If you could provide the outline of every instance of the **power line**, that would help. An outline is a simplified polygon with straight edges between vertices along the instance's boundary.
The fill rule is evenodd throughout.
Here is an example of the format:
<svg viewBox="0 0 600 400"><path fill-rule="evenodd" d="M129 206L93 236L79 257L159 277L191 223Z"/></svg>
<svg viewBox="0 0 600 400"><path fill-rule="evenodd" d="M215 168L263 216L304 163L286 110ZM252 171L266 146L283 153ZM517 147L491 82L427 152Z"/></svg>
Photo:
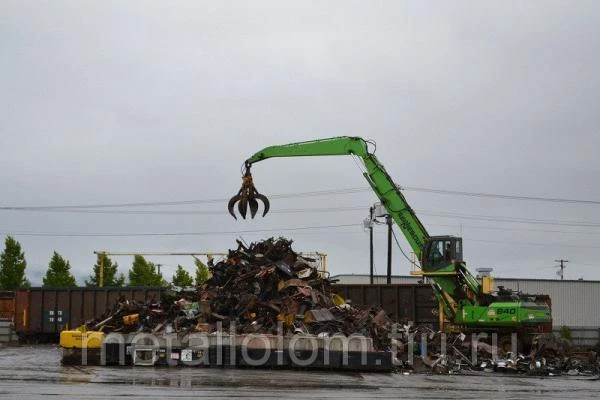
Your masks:
<svg viewBox="0 0 600 400"><path fill-rule="evenodd" d="M479 220L495 222L511 222L515 223L540 224L566 226L591 227L600 227L600 222L592 222L560 220L550 220L515 217L501 217L484 215L443 212L420 211L419 214L446 218L455 218Z"/></svg>
<svg viewBox="0 0 600 400"><path fill-rule="evenodd" d="M577 266L593 267L597 268L596 267L600 266L600 264L593 265L589 264L574 262L571 261L571 264Z"/></svg>
<svg viewBox="0 0 600 400"><path fill-rule="evenodd" d="M362 227L362 224L340 224L338 225L328 225L299 227L268 229L245 230L229 231L182 232L129 232L125 233L91 232L47 232L19 231L3 230L0 234L5 235L22 236L61 237L129 237L174 236L194 236L217 235L232 235L248 233L280 232L291 231L316 230L321 230L331 228L356 227ZM598 249L600 246L572 244L520 242L495 240L473 239L465 238L471 242L480 242L510 244L537 246L568 247L583 248L591 248ZM365 232L331 231L332 233L341 234L347 234L351 233L362 234ZM297 235L309 234L314 235L315 233L300 232ZM400 247L394 231L392 231L398 246ZM405 257L412 262L408 256L402 251Z"/></svg>
<svg viewBox="0 0 600 400"><path fill-rule="evenodd" d="M59 210L110 208L137 207L166 206L185 205L196 204L227 203L228 198L216 198L212 199L201 199L174 201L135 202L122 203L63 205L20 206L0 206L0 210L7 211ZM341 194L347 194L370 191L370 188L347 188L345 189L337 189L291 193L270 195L269 198L274 199L306 197L321 196L325 196Z"/></svg>
<svg viewBox="0 0 600 400"><path fill-rule="evenodd" d="M25 210L68 209L140 207L159 206L167 206L197 204L206 204L227 202L229 198L216 198L212 199L202 199L171 201L138 202L98 204L60 205L20 206L0 206L0 210L10 211ZM535 201L576 204L600 205L600 201L583 199L572 199L514 195L478 192L472 192L409 186L398 186L401 190L460 196L496 198L501 199L529 201ZM356 187L352 188L345 188L289 193L270 195L269 197L273 199L299 197L330 196L330 195L349 194L373 191L368 187Z"/></svg>
<svg viewBox="0 0 600 400"><path fill-rule="evenodd" d="M362 226L359 224L342 224L338 225L327 225L285 228L269 229L243 230L229 231L193 232L156 232L112 233L98 233L76 232L42 232L20 231L5 231L0 233L4 235L37 236L66 237L124 237L147 236L191 236L214 235L226 234L227 235L249 233L276 232L333 228L350 227L352 226L357 227Z"/></svg>
<svg viewBox="0 0 600 400"><path fill-rule="evenodd" d="M396 244L399 249L404 257L410 262L408 263L414 264L413 260L410 259L406 254L400 244L396 236L396 234L394 230L392 228L392 234Z"/></svg>
<svg viewBox="0 0 600 400"><path fill-rule="evenodd" d="M459 191L440 189L418 187L402 186L401 189L411 191L415 191L439 194L454 195L473 197L480 197L504 199L531 201L537 201L559 203L583 204L596 205L600 205L600 201L592 200L572 199L560 198L540 197L532 196L512 195L488 193Z"/></svg>
<svg viewBox="0 0 600 400"><path fill-rule="evenodd" d="M501 243L506 244L526 245L539 246L565 247L584 248L592 248L596 249L600 248L600 246L587 245L573 244L549 243L538 243L526 242L504 241L496 240L474 239L468 239L468 241L473 242Z"/></svg>
<svg viewBox="0 0 600 400"><path fill-rule="evenodd" d="M96 214L130 214L134 215L138 214L143 215L222 215L227 214L227 210L117 210L95 209L51 208L36 208L34 209L19 209L13 211L43 212L60 213L73 213ZM269 213L294 213L317 212L343 212L363 210L364 206L352 206L348 207L335 207L305 208L270 210Z"/></svg>
<svg viewBox="0 0 600 400"><path fill-rule="evenodd" d="M512 241L492 240L480 239L472 239L467 237L463 237L466 241L471 242L499 243L504 244L515 244L519 245L540 246L565 247L586 248L600 248L600 246L588 245L574 244L552 243L527 242L522 241L518 242Z"/></svg>
<svg viewBox="0 0 600 400"><path fill-rule="evenodd" d="M428 224L434 226L439 226L456 228L457 227L472 229L484 229L488 230L511 231L538 232L539 233L550 233L573 234L579 234L590 235L588 234L596 235L600 234L600 232L569 231L558 230L538 229L516 228L495 227L487 226L461 225L439 224Z"/></svg>
<svg viewBox="0 0 600 400"><path fill-rule="evenodd" d="M488 221L495 222L505 222L527 224L536 224L566 226L587 227L600 227L600 222L592 222L565 220L552 220L512 217L469 214L450 212L445 212L421 211L417 210L419 215L440 217L443 218L453 218ZM114 210L98 209L64 208L14 208L13 211L64 213L107 214L152 215L223 215L227 213L223 210ZM328 212L326 213L359 211L364 210L364 206L349 206L345 207L296 208L292 209L274 209L269 212L274 214Z"/></svg>

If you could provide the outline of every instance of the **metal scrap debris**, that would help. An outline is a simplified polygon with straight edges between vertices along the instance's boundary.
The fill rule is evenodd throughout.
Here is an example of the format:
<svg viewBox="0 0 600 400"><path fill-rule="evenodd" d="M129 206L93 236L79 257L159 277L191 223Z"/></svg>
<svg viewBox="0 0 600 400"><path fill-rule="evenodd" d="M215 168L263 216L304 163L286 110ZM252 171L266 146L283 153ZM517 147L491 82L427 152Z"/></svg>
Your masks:
<svg viewBox="0 0 600 400"><path fill-rule="evenodd" d="M284 238L271 238L247 245L238 240L236 250L230 250L225 259L216 263L212 260L207 263L212 277L200 287L182 291L166 290L161 298L146 302L139 302L120 298L113 307L96 320L89 321L84 325L88 329L124 333L145 332L157 334L175 332L182 335L192 332L214 332L219 328L228 331L234 328L236 334L254 333L291 335L299 333L331 336L341 334L348 336L357 334L373 338L375 349L388 349L391 342L389 331L391 323L381 308L352 306L344 302L343 298L334 292L332 282L318 270L316 260L301 256L292 249L292 241Z"/></svg>
<svg viewBox="0 0 600 400"><path fill-rule="evenodd" d="M473 339L469 335L437 332L423 326L414 327L405 327L395 339L394 343L399 349L397 353L399 369L404 371L452 374L468 374L495 373L552 376L565 375L596 376L600 375L600 361L595 350L573 348L568 341L552 334L539 334L533 340L529 353L523 354L504 350L501 346ZM410 346L402 345L406 343L412 344Z"/></svg>
<svg viewBox="0 0 600 400"><path fill-rule="evenodd" d="M86 323L84 329L126 333L145 332L156 334L167 333L187 334L195 332L212 333L220 329L237 334L304 335L309 334L318 337L361 335L372 339L374 350L391 351L395 355L397 370L404 373L416 372L441 373L507 373L537 375L597 375L600 371L599 360L595 351L574 351L566 341L551 335L538 336L533 341L530 353L524 354L509 351L493 342L473 341L467 334L437 332L429 326L396 325L379 306L357 306L346 301L334 291L333 282L319 272L314 259L303 257L292 249L292 241L284 238L271 238L247 245L237 240L237 249L229 251L225 259L216 263L211 259L208 264L212 277L200 287L183 290L166 290L162 296L146 302L139 302L121 298L99 318Z"/></svg>

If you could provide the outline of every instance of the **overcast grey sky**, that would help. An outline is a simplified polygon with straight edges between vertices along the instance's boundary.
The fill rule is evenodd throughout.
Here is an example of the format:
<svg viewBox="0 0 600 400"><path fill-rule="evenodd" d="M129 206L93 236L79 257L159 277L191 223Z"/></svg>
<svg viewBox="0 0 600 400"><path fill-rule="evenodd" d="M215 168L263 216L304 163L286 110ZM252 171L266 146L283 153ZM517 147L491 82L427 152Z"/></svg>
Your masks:
<svg viewBox="0 0 600 400"><path fill-rule="evenodd" d="M240 1L0 1L0 178L2 206L75 205L220 199L224 201L172 206L110 208L111 213L0 211L0 233L14 235L26 252L29 279L40 284L54 249L68 259L79 283L90 274L95 251L227 251L240 236L248 242L281 235L294 239L296 250L326 252L331 273L369 273L368 237L361 224L375 200L352 157L271 159L255 165L252 172L259 191L269 195L352 188L365 188L353 194L273 198L268 217L250 221L233 220L226 211L226 200L240 188L240 166L247 157L265 146L342 135L359 136L377 141L377 155L397 184L409 187L600 201L600 112L600 2L594 1L330 1L326 2ZM495 267L495 275L557 279L554 259L567 258L566 279L600 279L600 204L575 204L471 197L408 190L404 193L431 234L462 234L468 268ZM386 227L378 226L375 232L377 273L386 273ZM169 280L178 262L193 270L190 258L148 257L161 265ZM394 274L408 274L409 263L394 249ZM115 211L215 211L211 214L117 213ZM143 236L88 236L90 234L187 233L183 235ZM117 257L123 273L131 266L131 258ZM314 208L357 208L350 211L319 212ZM408 244L397 231L405 251Z"/></svg>

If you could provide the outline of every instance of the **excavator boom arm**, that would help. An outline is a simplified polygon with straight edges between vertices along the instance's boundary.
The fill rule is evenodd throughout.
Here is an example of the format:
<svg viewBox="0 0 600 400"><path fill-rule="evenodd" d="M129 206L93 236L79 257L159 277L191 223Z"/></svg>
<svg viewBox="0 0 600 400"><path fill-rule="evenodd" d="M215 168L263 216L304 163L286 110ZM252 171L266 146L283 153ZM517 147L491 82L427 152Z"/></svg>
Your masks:
<svg viewBox="0 0 600 400"><path fill-rule="evenodd" d="M234 206L237 202L240 215L245 218L248 210L253 218L259 209L258 200L264 203L263 217L269 210L269 200L258 192L254 186L250 169L254 163L274 157L329 156L344 155L354 155L361 158L367 170L363 175L391 217L403 233L421 265L423 275L431 278L435 296L441 304L443 313L448 320L460 324L476 326L490 324L495 326L500 323L495 319L496 311L488 293L483 293L479 281L468 270L462 259L462 239L452 236L430 236L408 203L398 187L373 152L369 151L369 142L359 137L343 136L267 147L257 152L245 161L246 171L242 178L242 186L239 192L229 201L228 210L235 219ZM544 318L551 320L549 308L546 307ZM510 310L517 310L521 303L516 301ZM526 323L531 323L532 313L528 311ZM516 326L521 323L515 319L508 323ZM485 318L491 318L487 323Z"/></svg>
<svg viewBox="0 0 600 400"><path fill-rule="evenodd" d="M350 137L344 136L325 139L301 142L267 147L257 152L245 161L247 169L254 163L273 157L325 156L342 155L356 155L362 159L367 171L364 175L370 185L390 215L402 231L416 256L420 261L424 245L430 236L412 209L408 204L403 194L373 153L369 152L367 142L359 137Z"/></svg>

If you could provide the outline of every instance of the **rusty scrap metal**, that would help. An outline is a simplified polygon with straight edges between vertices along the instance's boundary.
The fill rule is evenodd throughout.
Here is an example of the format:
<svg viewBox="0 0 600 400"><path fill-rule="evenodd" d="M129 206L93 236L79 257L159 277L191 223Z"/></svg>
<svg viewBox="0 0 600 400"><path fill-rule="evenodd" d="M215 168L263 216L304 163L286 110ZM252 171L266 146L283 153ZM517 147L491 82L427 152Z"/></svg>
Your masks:
<svg viewBox="0 0 600 400"><path fill-rule="evenodd" d="M360 306L351 304L335 293L331 280L322 276L317 269L315 260L298 255L292 248L292 241L284 238L271 238L247 245L237 240L237 248L229 251L226 259L215 263L211 260L208 264L212 277L201 286L191 291L165 291L160 298L142 302L120 298L113 307L96 320L88 321L84 327L107 332L145 332L157 334L173 332L182 335L193 332L213 333L220 329L238 334L282 334L287 336L308 334L320 337L361 335L372 339L374 349L394 351L398 370L434 373L504 373L538 375L587 375L600 373L600 367L596 351L577 352L564 340L551 335L540 335L533 340L531 352L527 354L513 353L506 350L503 341L499 345L471 339L468 334L438 332L430 326L395 325L379 306Z"/></svg>
<svg viewBox="0 0 600 400"><path fill-rule="evenodd" d="M538 335L534 338L530 352L525 354L506 352L500 347L484 342L472 341L469 335L449 333L436 332L425 326L406 327L392 342L397 349L399 369L405 371L436 373L453 373L470 374L493 373L549 376L566 375L599 376L600 364L596 352L592 350L574 351L568 341L551 334Z"/></svg>
<svg viewBox="0 0 600 400"><path fill-rule="evenodd" d="M235 329L236 334L253 333L277 334L280 328L285 336L300 333L326 336L359 334L372 338L376 349L388 349L391 342L389 331L392 323L380 307L362 307L346 304L341 297L334 292L331 281L318 272L316 260L297 254L292 247L292 241L284 238L271 238L247 245L237 240L237 248L228 252L228 256L220 262L208 264L212 277L196 290L184 292L167 291L158 299L142 302L120 298L113 307L97 319L85 324L88 329L102 327L103 331L128 333L135 332L164 333L172 331L182 335L191 332L214 332L219 328L226 330Z"/></svg>

